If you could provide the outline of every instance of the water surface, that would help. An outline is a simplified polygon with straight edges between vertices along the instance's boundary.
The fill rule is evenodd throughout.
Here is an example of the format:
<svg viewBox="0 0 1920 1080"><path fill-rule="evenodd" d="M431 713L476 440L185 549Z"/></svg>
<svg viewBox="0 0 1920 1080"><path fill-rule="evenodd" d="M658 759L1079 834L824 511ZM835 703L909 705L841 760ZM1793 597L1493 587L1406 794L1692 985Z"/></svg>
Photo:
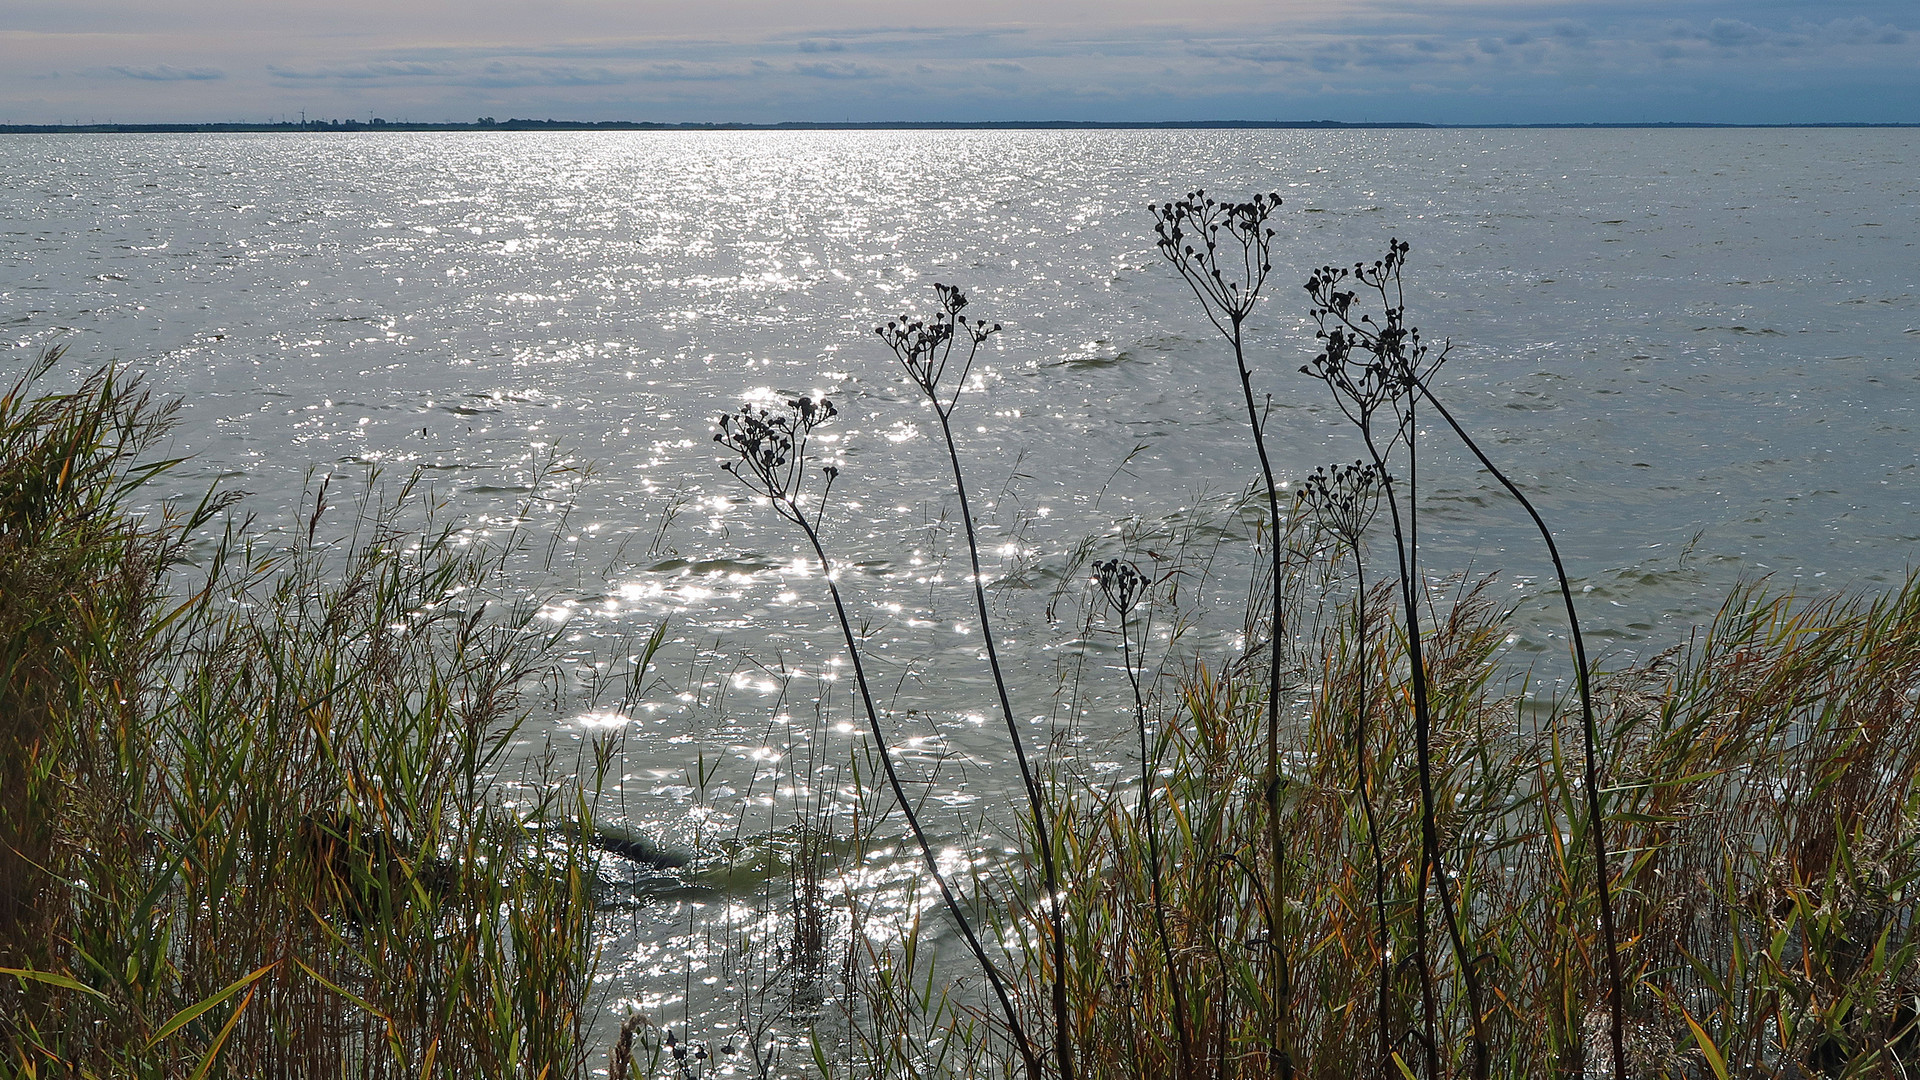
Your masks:
<svg viewBox="0 0 1920 1080"><path fill-rule="evenodd" d="M1259 392L1271 395L1273 449L1286 476L1361 452L1319 386L1296 372L1313 350L1300 283L1315 265L1376 258L1390 236L1409 240L1412 321L1455 347L1438 389L1542 504L1586 599L1585 618L1613 663L1681 641L1742 576L1813 591L1881 588L1904 577L1920 534L1914 496L1920 147L1912 130L1260 131L365 134L349 135L11 136L0 143L0 325L19 351L64 343L80 365L122 359L187 404L174 449L193 458L169 482L185 494L216 480L245 489L263 522L288 522L310 474L423 473L479 536L558 530L515 560L517 582L567 623L570 672L619 680L634 639L667 618L668 642L631 715L610 713L618 692L577 699L537 727L563 744L598 729L628 732L618 814L678 842L761 832L811 760L839 760L855 739L836 631L800 541L718 471L712 418L741 401L826 391L843 411L829 446L844 474L826 525L908 756L949 812L931 815L961 858L999 843L973 825L1008 794L1012 771L985 686L937 429L871 331L877 320L930 305L933 281L963 285L979 314L1002 323L958 417L1023 720L1084 772L1130 770L1115 712L1062 697L1077 670L1096 704L1115 674L1097 637L1091 669L1077 669L1084 557L1213 559L1179 655L1225 656L1234 649L1255 515L1235 508L1256 474L1230 358L1152 245L1145 205L1191 189L1282 194L1273 290L1252 329ZM1516 663L1562 655L1526 522L1435 432L1423 472L1426 547L1435 568L1499 573L1517 605ZM727 991L711 898L680 896L633 907L608 953L619 994L720 1024L679 1000Z"/></svg>

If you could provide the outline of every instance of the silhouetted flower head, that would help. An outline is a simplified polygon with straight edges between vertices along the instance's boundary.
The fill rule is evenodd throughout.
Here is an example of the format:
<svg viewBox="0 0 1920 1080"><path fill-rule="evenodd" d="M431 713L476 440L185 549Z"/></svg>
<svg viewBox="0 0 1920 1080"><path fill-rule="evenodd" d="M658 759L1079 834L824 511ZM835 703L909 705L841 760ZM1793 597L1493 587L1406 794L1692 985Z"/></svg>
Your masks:
<svg viewBox="0 0 1920 1080"><path fill-rule="evenodd" d="M751 489L779 503L793 504L804 471L807 442L814 429L834 417L837 411L829 398L799 398L784 400L782 408L770 409L746 403L737 411L719 416L714 440L732 451L737 457L722 464L722 468L736 476ZM839 471L831 465L822 469L831 484Z"/></svg>
<svg viewBox="0 0 1920 1080"><path fill-rule="evenodd" d="M939 309L930 317L901 316L875 328L875 333L891 348L912 381L945 413L951 410L965 381L977 348L1001 328L1000 324L967 319L961 314L969 302L959 287L935 283ZM957 344L965 344L965 351L952 392L942 400L942 383Z"/></svg>
<svg viewBox="0 0 1920 1080"><path fill-rule="evenodd" d="M1133 563L1117 560L1096 560L1092 565L1095 580L1107 605L1117 614L1124 618L1136 608L1144 596L1149 582Z"/></svg>
<svg viewBox="0 0 1920 1080"><path fill-rule="evenodd" d="M1362 428L1370 428L1375 412L1390 405L1404 426L1414 394L1446 359L1446 349L1432 353L1416 327L1407 326L1401 273L1411 245L1393 238L1384 257L1369 264L1356 262L1351 269L1326 265L1313 272L1304 286L1309 295L1320 351L1301 370L1327 383L1341 409Z"/></svg>
<svg viewBox="0 0 1920 1080"><path fill-rule="evenodd" d="M1316 467L1298 490L1297 500L1313 513L1319 523L1353 546L1358 547L1362 536L1377 512L1384 479L1382 471L1374 464L1357 461L1350 465L1336 464L1330 467Z"/></svg>
<svg viewBox="0 0 1920 1080"><path fill-rule="evenodd" d="M1221 202L1207 197L1203 190L1197 190L1178 200L1148 206L1155 219L1155 244L1161 255L1174 265L1206 307L1210 318L1236 326L1248 316L1271 269L1270 250L1275 231L1268 223L1283 201L1277 193L1255 195L1245 202Z"/></svg>

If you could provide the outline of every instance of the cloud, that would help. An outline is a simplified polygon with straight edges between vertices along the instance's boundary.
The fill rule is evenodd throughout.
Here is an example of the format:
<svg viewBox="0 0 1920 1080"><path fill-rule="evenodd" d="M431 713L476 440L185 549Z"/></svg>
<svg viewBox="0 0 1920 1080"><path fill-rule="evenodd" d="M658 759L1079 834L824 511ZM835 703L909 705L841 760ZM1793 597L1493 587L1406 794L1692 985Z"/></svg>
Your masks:
<svg viewBox="0 0 1920 1080"><path fill-rule="evenodd" d="M368 63L304 68L289 68L274 64L268 64L268 72L276 78L292 80L340 80L361 81L394 78L411 78L453 75L458 70L445 63L387 60Z"/></svg>
<svg viewBox="0 0 1920 1080"><path fill-rule="evenodd" d="M652 81L686 81L690 82L735 80L747 77L748 73L735 66L714 64L656 63L643 66L636 73L637 78Z"/></svg>
<svg viewBox="0 0 1920 1080"><path fill-rule="evenodd" d="M793 73L809 78L829 80L858 80L884 78L892 73L887 69L847 62L805 62L792 65Z"/></svg>
<svg viewBox="0 0 1920 1080"><path fill-rule="evenodd" d="M1587 44L1592 38L1593 32L1586 24L1569 20L1555 21L1551 29L1555 37L1570 44L1581 45Z"/></svg>
<svg viewBox="0 0 1920 1080"><path fill-rule="evenodd" d="M1716 46L1725 47L1747 46L1762 43L1770 39L1771 34L1752 24L1739 19L1717 18L1708 23L1706 39Z"/></svg>
<svg viewBox="0 0 1920 1080"><path fill-rule="evenodd" d="M628 78L603 67L583 67L571 65L549 65L539 66L495 61L486 65L477 73L456 79L459 85L495 88L550 86L607 86L625 82Z"/></svg>
<svg viewBox="0 0 1920 1080"><path fill-rule="evenodd" d="M1274 43L1193 46L1188 51L1189 55L1204 59L1233 59L1259 64L1300 63L1304 58L1300 51Z"/></svg>
<svg viewBox="0 0 1920 1080"><path fill-rule="evenodd" d="M1796 30L1827 41L1845 44L1897 45L1905 43L1910 39L1905 31L1891 24L1876 23L1863 16L1835 19L1818 26L1802 22L1795 23Z"/></svg>
<svg viewBox="0 0 1920 1080"><path fill-rule="evenodd" d="M113 67L113 71L124 77L137 80L161 82L196 81L212 81L226 78L226 73L219 69L202 67L198 68L182 69L163 64L155 67L134 68L130 67Z"/></svg>
<svg viewBox="0 0 1920 1080"><path fill-rule="evenodd" d="M550 115L591 119L737 120L1301 118L1494 121L1691 119L1745 121L1920 119L1920 93L1910 76L1920 57L1920 12L1874 0L1451 0L1438 6L1411 0L1216 0L1179 9L1128 0L981 0L963 11L946 0L889 0L889 24L861 23L872 11L841 0L782 6L770 0L680 5L612 5L600 0L552 0L544 6L482 4L457 24L433 15L424 0L336 0L336 7L295 9L292 0L251 0L244 17L205 15L206 0L181 0L164 21L134 0L68 0L0 31L0 110L19 118L135 108L151 119L215 119L257 106L393 115ZM154 92L128 95L123 79L144 79ZM56 81L33 73L55 69L85 76Z"/></svg>

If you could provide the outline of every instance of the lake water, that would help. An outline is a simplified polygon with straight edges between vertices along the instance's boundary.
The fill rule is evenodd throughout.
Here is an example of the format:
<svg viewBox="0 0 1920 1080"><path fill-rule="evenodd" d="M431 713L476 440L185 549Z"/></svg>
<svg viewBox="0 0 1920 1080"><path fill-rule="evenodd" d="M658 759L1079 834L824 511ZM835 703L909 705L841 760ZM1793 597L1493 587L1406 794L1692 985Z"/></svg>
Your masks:
<svg viewBox="0 0 1920 1080"><path fill-rule="evenodd" d="M1376 258L1390 236L1408 240L1411 321L1455 346L1438 391L1536 496L1578 581L1595 643L1613 663L1681 641L1740 578L1763 575L1806 592L1879 588L1903 578L1916 550L1916 405L1920 405L1920 133L1908 130L1262 131L13 136L0 141L0 325L18 351L64 343L79 365L122 359L186 405L175 448L193 459L169 481L183 493L223 478L269 523L286 523L310 472L422 471L478 535L505 536L546 459L594 469L527 513L560 538L516 559L517 582L568 623L572 673L619 675L633 639L667 618L669 639L631 717L610 716L617 690L579 698L537 726L563 744L599 727L627 730L619 814L675 843L765 830L774 775L808 753L835 760L855 738L843 691L820 720L812 702L839 685L838 635L795 536L718 471L712 418L747 397L827 391L843 412L830 434L844 474L825 526L912 766L937 770L935 827L961 847L992 847L971 825L1016 783L985 688L937 428L870 330L888 315L930 307L933 281L962 284L979 314L1002 323L957 418L1025 720L1086 771L1130 769L1115 717L1059 692L1081 633L1082 557L1143 553L1247 530L1232 504L1257 476L1230 359L1152 243L1146 204L1192 189L1282 194L1273 288L1251 332L1258 391L1273 396L1272 445L1284 476L1360 453L1321 387L1296 371L1313 350L1300 283L1314 265ZM1423 544L1434 568L1498 572L1518 607L1513 656L1551 666L1565 649L1540 607L1544 569L1522 520L1471 462L1436 451L1423 462ZM679 895L634 906L607 951L615 992L702 1025L728 980L714 956L713 900ZM1231 652L1249 556L1223 546L1181 655Z"/></svg>

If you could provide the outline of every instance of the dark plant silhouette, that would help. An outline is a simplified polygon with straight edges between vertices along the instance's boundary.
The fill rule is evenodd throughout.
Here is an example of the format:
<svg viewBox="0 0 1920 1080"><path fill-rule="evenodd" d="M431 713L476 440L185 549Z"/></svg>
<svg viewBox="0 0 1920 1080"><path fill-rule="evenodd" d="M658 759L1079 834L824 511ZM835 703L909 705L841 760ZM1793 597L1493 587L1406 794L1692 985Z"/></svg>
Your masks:
<svg viewBox="0 0 1920 1080"><path fill-rule="evenodd" d="M778 515L801 529L819 562L853 667L857 687L883 769L929 874L968 946L988 978L1008 1026L1008 1033L1032 1079L1042 1075L1040 1063L1002 976L984 948L939 865L932 846L898 774L869 685L860 648L836 582L833 567L820 538L819 523L839 469L832 464L821 468L826 481L809 516L801 501L808 446L813 431L837 413L830 399L789 398L777 411L745 403L739 411L719 417L715 439L736 456L721 465L755 493L768 499Z"/></svg>
<svg viewBox="0 0 1920 1080"><path fill-rule="evenodd" d="M1285 561L1279 539L1281 524L1279 490L1265 441L1263 420L1253 392L1246 354L1245 328L1271 270L1271 244L1276 234L1268 222L1282 204L1279 194L1256 194L1244 202L1220 202L1197 189L1181 199L1148 206L1155 219L1155 247L1187 283L1211 323L1232 347L1248 421L1261 468L1269 514L1271 569L1270 653L1266 704L1267 768L1265 787L1273 860L1272 905L1269 910L1268 941L1273 952L1280 1013L1280 1031L1276 1051L1281 1076L1291 1073L1291 966L1284 925L1286 848L1279 810L1283 779L1279 765L1279 699L1286 624L1283 602Z"/></svg>
<svg viewBox="0 0 1920 1080"><path fill-rule="evenodd" d="M875 333L889 346L912 382L928 400L938 420L949 459L966 538L977 617L999 705L1025 789L1040 856L1055 972L1051 993L1055 1032L1054 1051L1062 1080L1074 1077L1070 1015L1063 976L1066 962L1059 879L1045 801L1011 705L989 613L975 525L950 421L981 345L1002 327L977 319L970 322L962 314L969 301L958 287L935 283L939 306L931 318L919 319L904 315L875 329Z"/></svg>
<svg viewBox="0 0 1920 1080"><path fill-rule="evenodd" d="M1357 428L1382 486L1392 522L1398 565L1398 582L1410 661L1423 854L1416 897L1416 961L1421 969L1425 1046L1429 1076L1441 1076L1433 973L1425 950L1427 890L1436 893L1458 971L1467 989L1475 1077L1484 1080L1490 1063L1477 961L1467 944L1441 855L1432 773L1430 678L1423 652L1420 607L1425 591L1425 574L1417 559L1412 521L1419 488L1411 460L1404 498L1386 462L1403 445L1411 457L1418 383L1445 362L1445 350L1435 353L1421 340L1418 330L1403 324L1404 306L1388 298L1387 285L1396 281L1407 246L1394 240L1385 259L1349 270L1328 266L1315 272L1305 286L1311 299L1320 351L1302 370L1326 383L1338 407ZM1338 287L1350 279L1383 297L1381 320L1355 308L1359 293Z"/></svg>
<svg viewBox="0 0 1920 1080"><path fill-rule="evenodd" d="M1145 624L1140 627L1142 641L1135 650L1133 614L1145 599L1151 582L1134 564L1117 559L1096 561L1092 565L1095 583L1109 613L1117 620L1124 666L1131 690L1141 763L1141 791L1139 812L1148 842L1149 874L1155 929L1167 969L1179 1053L1176 1075L1184 1079L1192 1073L1193 1054L1191 1026L1186 1016L1184 988L1167 923L1163 883L1164 864L1154 805L1154 776L1158 767L1158 755L1152 750L1148 732L1145 700L1141 682L1145 643ZM1136 650L1142 654L1136 661Z"/></svg>
<svg viewBox="0 0 1920 1080"><path fill-rule="evenodd" d="M1388 254L1369 268L1357 265L1350 279L1378 301L1383 314L1378 324L1367 313L1355 317L1356 291L1338 289L1347 272L1324 268L1307 283L1324 331L1345 341L1344 347L1375 356L1394 354L1408 393L1429 403L1478 461L1524 509L1542 538L1555 572L1569 626L1576 667L1576 687L1581 704L1586 808L1595 847L1595 872L1607 973L1612 1064L1615 1080L1625 1080L1624 993L1613 910L1600 782L1597 725L1593 708L1589 666L1569 578L1552 534L1536 507L1505 472L1494 464L1478 443L1432 391L1430 378L1447 352L1444 344L1432 363L1423 366L1419 359L1427 354L1417 328L1406 326L1403 274L1409 244L1390 240Z"/></svg>
<svg viewBox="0 0 1920 1080"><path fill-rule="evenodd" d="M1377 515L1383 487L1383 472L1374 464L1357 461L1350 465L1336 464L1328 468L1317 467L1303 482L1296 499L1312 513L1319 525L1343 542L1352 553L1356 577L1354 600L1354 636L1360 661L1355 668L1358 681L1352 738L1355 766L1355 796L1362 808L1372 861L1378 984L1377 1023L1380 1056L1377 1067L1383 1076L1391 1069L1392 1041L1390 1026L1390 933L1385 893L1386 873L1368 768L1368 714L1371 703L1367 675L1371 665L1366 608L1367 588L1362 548L1365 532Z"/></svg>

